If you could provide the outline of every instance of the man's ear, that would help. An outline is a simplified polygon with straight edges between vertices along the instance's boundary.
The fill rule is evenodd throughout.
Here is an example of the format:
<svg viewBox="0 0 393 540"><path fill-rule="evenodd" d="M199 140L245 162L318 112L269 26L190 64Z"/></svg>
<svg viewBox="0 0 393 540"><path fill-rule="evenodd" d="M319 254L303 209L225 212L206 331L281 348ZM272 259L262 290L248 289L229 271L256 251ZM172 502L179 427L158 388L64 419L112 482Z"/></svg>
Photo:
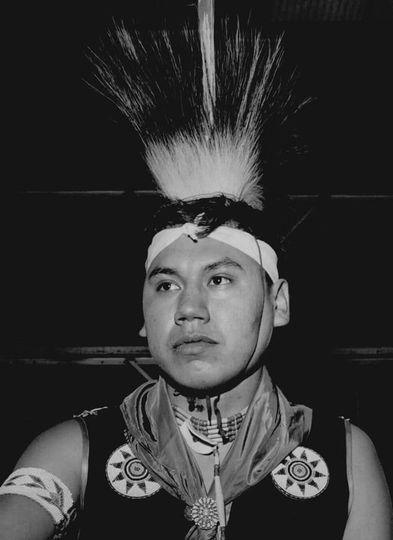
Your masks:
<svg viewBox="0 0 393 540"><path fill-rule="evenodd" d="M272 285L272 291L274 306L274 327L278 327L287 325L290 319L290 311L289 296L288 283L285 279L280 279Z"/></svg>
<svg viewBox="0 0 393 540"><path fill-rule="evenodd" d="M145 338L147 337L146 328L144 323L143 325L139 332L139 336Z"/></svg>

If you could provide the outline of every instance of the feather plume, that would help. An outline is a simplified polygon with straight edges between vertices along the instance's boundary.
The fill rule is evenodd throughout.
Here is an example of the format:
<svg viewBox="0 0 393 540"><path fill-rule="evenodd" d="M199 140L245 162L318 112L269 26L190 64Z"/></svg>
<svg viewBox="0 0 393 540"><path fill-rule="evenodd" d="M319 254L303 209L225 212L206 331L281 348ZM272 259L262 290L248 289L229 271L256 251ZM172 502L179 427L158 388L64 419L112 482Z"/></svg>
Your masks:
<svg viewBox="0 0 393 540"><path fill-rule="evenodd" d="M152 173L164 195L171 199L187 199L213 195L222 193L236 199L243 200L253 207L261 208L262 189L259 183L258 156L255 143L247 132L243 135L227 131L227 133L213 133L210 139L206 140L201 133L197 132L177 135L167 140L161 140L150 143L147 149L146 159Z"/></svg>
<svg viewBox="0 0 393 540"><path fill-rule="evenodd" d="M291 91L293 81L291 76L284 81L280 73L283 51L281 38L273 40L264 38L257 32L250 30L244 35L238 26L233 30L224 22L214 36L213 0L199 0L199 34L188 27L177 33L164 31L143 36L116 25L101 49L89 55L95 67L93 86L114 102L138 133L145 147L145 159L159 190L170 199L195 198L220 193L245 201L254 208L263 209L263 193L262 184L265 165L272 157L272 143L289 117L308 101L298 101Z"/></svg>
<svg viewBox="0 0 393 540"><path fill-rule="evenodd" d="M202 66L203 103L207 118L211 127L214 127L214 114L216 94L215 55L214 32L214 0L198 0L199 33L201 46Z"/></svg>

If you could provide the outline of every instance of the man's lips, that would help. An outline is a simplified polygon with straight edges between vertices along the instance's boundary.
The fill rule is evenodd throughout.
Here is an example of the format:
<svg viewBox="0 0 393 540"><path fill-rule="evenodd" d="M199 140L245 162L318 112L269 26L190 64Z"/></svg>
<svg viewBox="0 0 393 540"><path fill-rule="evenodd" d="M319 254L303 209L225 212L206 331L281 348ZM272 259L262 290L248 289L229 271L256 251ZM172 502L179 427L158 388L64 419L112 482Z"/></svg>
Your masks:
<svg viewBox="0 0 393 540"><path fill-rule="evenodd" d="M194 335L183 336L177 339L173 344L173 348L176 349L182 346L190 345L195 344L204 344L202 343L211 344L217 344L217 341L216 341L208 336L204 335L196 334L192 334Z"/></svg>

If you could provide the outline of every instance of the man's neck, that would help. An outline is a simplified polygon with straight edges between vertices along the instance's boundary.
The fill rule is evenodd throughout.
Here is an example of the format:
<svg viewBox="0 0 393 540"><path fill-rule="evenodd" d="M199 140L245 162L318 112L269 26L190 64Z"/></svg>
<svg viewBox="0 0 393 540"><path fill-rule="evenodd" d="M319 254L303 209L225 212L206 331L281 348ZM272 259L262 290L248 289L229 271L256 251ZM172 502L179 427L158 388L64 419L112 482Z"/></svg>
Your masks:
<svg viewBox="0 0 393 540"><path fill-rule="evenodd" d="M214 403L216 403L220 411L222 417L228 417L239 413L249 405L261 380L262 370L258 370L231 389L221 393L213 392L207 392L205 396L202 392L198 397L192 394L188 395L183 390L182 394L168 383L168 392L171 403L181 409L185 412L195 417L208 420L209 416L209 407L211 411L211 419L215 419ZM210 406L207 399L210 398Z"/></svg>

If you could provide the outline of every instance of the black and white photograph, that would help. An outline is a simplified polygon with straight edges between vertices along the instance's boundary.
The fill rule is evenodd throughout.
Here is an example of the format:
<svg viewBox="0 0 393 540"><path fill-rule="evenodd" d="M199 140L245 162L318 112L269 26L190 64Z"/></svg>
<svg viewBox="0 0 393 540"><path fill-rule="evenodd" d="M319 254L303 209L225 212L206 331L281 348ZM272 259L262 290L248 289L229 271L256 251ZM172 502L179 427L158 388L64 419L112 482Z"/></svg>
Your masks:
<svg viewBox="0 0 393 540"><path fill-rule="evenodd" d="M0 202L1 276L0 404L2 413L0 476L0 540L158 540L289 540L392 540L393 451L391 394L393 383L393 171L392 148L393 102L393 6L390 0L147 0L143 1L15 6L5 20L5 161Z"/></svg>

